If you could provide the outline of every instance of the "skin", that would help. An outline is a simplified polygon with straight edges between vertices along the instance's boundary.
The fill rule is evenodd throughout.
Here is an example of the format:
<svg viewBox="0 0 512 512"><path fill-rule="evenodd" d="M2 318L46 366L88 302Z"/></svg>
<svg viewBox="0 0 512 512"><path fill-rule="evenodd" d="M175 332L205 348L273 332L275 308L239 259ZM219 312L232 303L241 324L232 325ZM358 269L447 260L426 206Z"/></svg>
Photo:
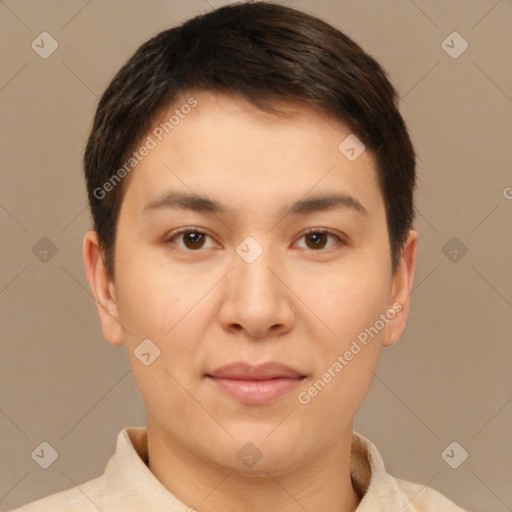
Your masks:
<svg viewBox="0 0 512 512"><path fill-rule="evenodd" d="M265 114L238 97L196 91L183 96L183 103L192 95L199 104L143 159L130 176L120 211L115 250L115 281L106 272L96 232L90 230L84 237L83 254L88 281L95 295L104 338L113 345L124 345L134 378L146 408L150 470L178 499L202 512L322 510L326 512L354 511L360 501L351 484L349 466L353 419L369 389L382 347L388 347L398 340L406 324L416 256L417 232L411 229L396 272L392 273L384 204L377 180L374 157L367 149L352 163L337 148L351 131L338 122L300 105L280 104L294 115L286 118ZM279 360L307 376L294 391L264 405L246 405L221 392L204 374L222 365L240 360L256 364ZM352 341L397 302L403 309L305 406L298 401L298 393L311 387L350 346ZM227 214L212 215L181 209L143 211L146 205L168 190L207 195L233 210ZM303 197L334 191L352 195L366 208L366 216L349 207L294 216L283 214L282 209ZM135 348L147 337L162 351L152 365L144 366L134 355ZM253 263L246 263L235 250L247 236L253 237L264 251ZM236 453L248 442L254 443L263 456L251 469L243 466ZM322 237L319 250L304 232L310 228L327 228L339 235L343 243L332 237ZM186 235L170 236L181 228L198 228L208 234L197 249Z"/></svg>

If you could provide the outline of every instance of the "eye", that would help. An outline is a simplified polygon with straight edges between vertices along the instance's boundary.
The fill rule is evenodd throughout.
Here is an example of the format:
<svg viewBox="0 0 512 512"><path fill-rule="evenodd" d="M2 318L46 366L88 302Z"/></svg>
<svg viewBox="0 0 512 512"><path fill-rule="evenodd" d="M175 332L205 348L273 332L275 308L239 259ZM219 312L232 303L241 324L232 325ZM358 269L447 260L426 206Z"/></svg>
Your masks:
<svg viewBox="0 0 512 512"><path fill-rule="evenodd" d="M325 244L329 237L335 238L338 243L334 245L344 245L344 241L341 237L327 229L322 229L314 228L309 230L300 237L300 239L305 239L306 241L307 248L316 251L320 250L325 249Z"/></svg>
<svg viewBox="0 0 512 512"><path fill-rule="evenodd" d="M198 229L192 228L183 229L174 233L172 236L166 239L166 243L174 243L175 238L182 238L185 247L184 248L192 251L203 248L205 239L210 237L203 231Z"/></svg>
<svg viewBox="0 0 512 512"><path fill-rule="evenodd" d="M202 230L193 228L188 228L177 231L164 241L167 243L171 243L185 250L196 251L204 248L205 239L212 238ZM326 242L330 237L338 242L334 245L344 245L344 240L336 234L326 229L312 228L299 237L306 240L307 249L311 249L317 251L325 249ZM175 240L182 238L183 245L175 244Z"/></svg>

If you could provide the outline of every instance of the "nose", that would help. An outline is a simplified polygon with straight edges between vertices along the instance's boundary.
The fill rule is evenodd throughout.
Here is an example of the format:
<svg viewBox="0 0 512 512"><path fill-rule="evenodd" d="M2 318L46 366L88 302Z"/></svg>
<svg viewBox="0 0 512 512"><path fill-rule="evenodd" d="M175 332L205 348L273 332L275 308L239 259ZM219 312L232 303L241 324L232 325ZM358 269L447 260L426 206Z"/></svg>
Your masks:
<svg viewBox="0 0 512 512"><path fill-rule="evenodd" d="M294 296L287 281L287 277L283 262L271 256L269 251L265 251L254 261L249 263L237 255L234 261L234 268L226 275L224 301L219 312L219 319L224 329L231 331L244 331L249 338L259 339L278 336L292 329L295 322L295 310L293 302Z"/></svg>

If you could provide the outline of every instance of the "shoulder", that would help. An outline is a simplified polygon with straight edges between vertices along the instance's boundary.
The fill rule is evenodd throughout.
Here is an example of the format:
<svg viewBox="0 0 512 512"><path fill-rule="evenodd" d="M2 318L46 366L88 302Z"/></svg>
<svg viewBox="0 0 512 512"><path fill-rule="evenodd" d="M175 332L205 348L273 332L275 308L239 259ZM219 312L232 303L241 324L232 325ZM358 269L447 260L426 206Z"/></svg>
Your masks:
<svg viewBox="0 0 512 512"><path fill-rule="evenodd" d="M431 487L391 477L395 480L397 487L409 506L405 509L409 512L429 512L434 509L437 512L467 512L458 506L442 494Z"/></svg>
<svg viewBox="0 0 512 512"><path fill-rule="evenodd" d="M397 478L387 472L382 458L376 446L365 437L354 431L351 456L351 477L354 484L363 496L361 503L361 511L380 510L383 505L390 505L403 512L467 512L439 492L430 487Z"/></svg>
<svg viewBox="0 0 512 512"><path fill-rule="evenodd" d="M102 509L103 492L104 486L103 476L101 476L72 488L64 490L37 500L9 512L46 512L50 511L55 512L97 512Z"/></svg>

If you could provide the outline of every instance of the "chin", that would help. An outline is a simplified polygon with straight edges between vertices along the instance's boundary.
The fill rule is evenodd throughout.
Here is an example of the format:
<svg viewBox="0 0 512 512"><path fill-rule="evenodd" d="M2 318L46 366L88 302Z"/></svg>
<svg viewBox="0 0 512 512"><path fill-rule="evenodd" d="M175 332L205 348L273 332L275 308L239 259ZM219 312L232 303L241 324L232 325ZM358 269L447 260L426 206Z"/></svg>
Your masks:
<svg viewBox="0 0 512 512"><path fill-rule="evenodd" d="M247 476L262 477L268 477L269 473L275 476L286 473L302 465L301 455L296 449L304 444L284 429L278 437L275 430L269 437L270 432L276 427L275 423L271 429L267 426L259 428L255 427L249 432L245 429L239 436L231 429L227 429L233 434L233 438L226 439L224 443L217 444L215 453L210 453L211 458L225 469Z"/></svg>

